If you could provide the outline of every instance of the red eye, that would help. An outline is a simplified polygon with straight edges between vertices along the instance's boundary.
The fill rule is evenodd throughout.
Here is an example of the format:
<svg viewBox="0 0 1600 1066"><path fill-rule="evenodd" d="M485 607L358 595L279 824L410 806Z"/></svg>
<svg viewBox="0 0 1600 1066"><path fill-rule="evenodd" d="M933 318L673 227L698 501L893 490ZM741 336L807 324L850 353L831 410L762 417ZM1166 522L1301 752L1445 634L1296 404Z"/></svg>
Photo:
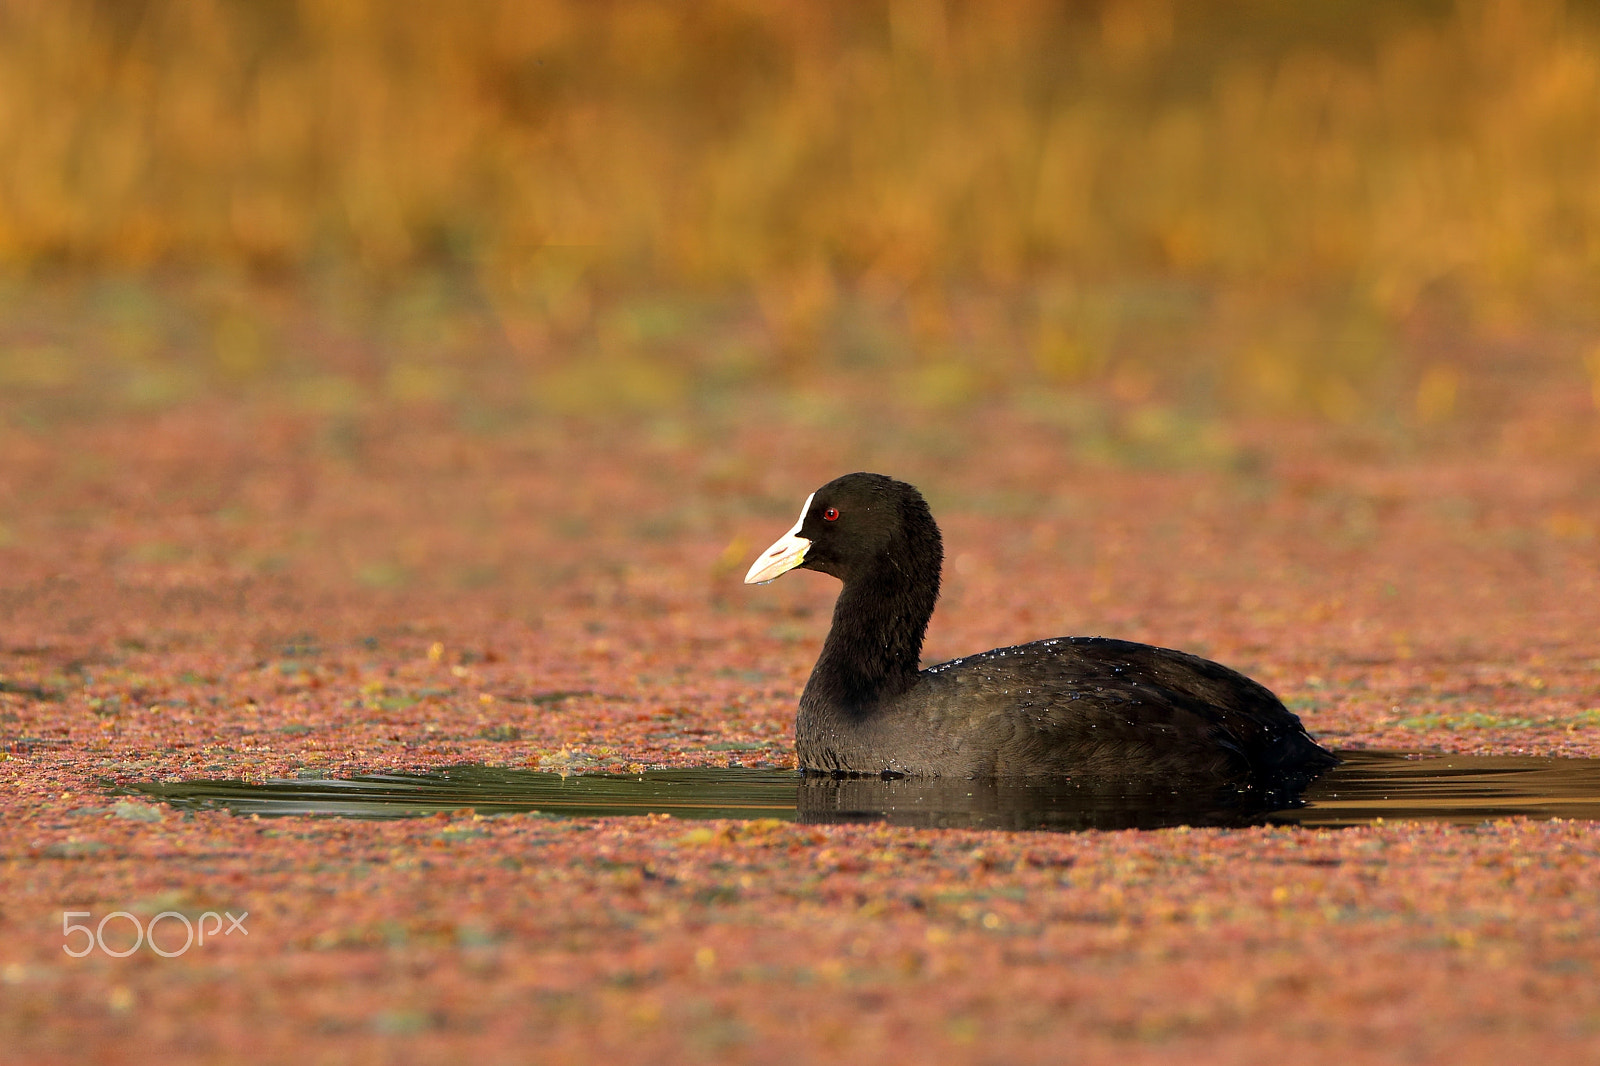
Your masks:
<svg viewBox="0 0 1600 1066"><path fill-rule="evenodd" d="M825 511L823 515L824 520L831 522L835 521L839 518L839 513L837 509L829 506Z"/></svg>

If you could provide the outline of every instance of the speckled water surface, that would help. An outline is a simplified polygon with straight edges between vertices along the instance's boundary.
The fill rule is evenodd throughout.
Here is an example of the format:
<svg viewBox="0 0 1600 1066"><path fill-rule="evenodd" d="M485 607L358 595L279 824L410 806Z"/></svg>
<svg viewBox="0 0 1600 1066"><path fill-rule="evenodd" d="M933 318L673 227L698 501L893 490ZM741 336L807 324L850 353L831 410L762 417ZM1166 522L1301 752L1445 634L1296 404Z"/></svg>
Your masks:
<svg viewBox="0 0 1600 1066"><path fill-rule="evenodd" d="M847 469L879 469L921 485L946 531L946 590L928 637L929 662L1053 634L1106 634L1192 650L1242 669L1278 691L1328 745L1600 758L1600 428L1586 394L1557 380L1490 397L1478 421L1425 433L1241 420L1192 440L1093 436L1037 398L922 409L846 383L815 403L753 391L734 409L602 423L537 420L473 423L424 407L327 416L276 403L219 399L85 419L0 424L0 1059L20 1062L763 1062L872 1057L944 1062L1569 1062L1600 1061L1600 828L1583 821L1390 822L1345 830L1278 826L1044 833L843 824L455 813L392 821L239 817L112 794L130 783L209 778L309 780L474 765L572 774L714 767L788 771L793 707L825 630L836 584L816 574L748 590L738 577L816 485ZM117 958L160 914L154 941Z"/></svg>

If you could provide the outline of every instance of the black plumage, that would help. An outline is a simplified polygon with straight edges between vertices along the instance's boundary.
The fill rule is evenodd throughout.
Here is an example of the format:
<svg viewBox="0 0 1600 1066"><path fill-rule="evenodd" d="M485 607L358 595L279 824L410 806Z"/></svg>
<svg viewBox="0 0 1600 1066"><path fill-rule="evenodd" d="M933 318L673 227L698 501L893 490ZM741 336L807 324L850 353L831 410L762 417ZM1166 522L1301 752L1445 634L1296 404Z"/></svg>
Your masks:
<svg viewBox="0 0 1600 1066"><path fill-rule="evenodd" d="M830 574L843 582L827 639L800 700L796 724L796 751L802 768L820 772L984 777L1047 774L1100 778L1202 778L1265 787L1297 787L1337 762L1267 688L1228 667L1178 651L1101 637L1066 637L993 650L919 670L920 649L939 591L943 552L940 531L920 493L912 486L879 474L855 473L836 479L812 494L794 528L758 559L745 580L764 583L797 566Z"/></svg>

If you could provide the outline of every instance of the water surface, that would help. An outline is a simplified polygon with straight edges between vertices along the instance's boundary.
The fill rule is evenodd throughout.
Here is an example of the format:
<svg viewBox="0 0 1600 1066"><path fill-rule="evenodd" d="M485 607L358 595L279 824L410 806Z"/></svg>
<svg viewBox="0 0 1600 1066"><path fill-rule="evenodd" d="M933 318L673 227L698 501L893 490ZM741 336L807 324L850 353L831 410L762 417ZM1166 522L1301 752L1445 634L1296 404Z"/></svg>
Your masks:
<svg viewBox="0 0 1600 1066"><path fill-rule="evenodd" d="M1131 781L904 779L806 777L791 771L744 769L657 770L638 774L560 774L465 765L422 774L384 774L330 780L211 780L127 785L117 789L188 809L220 809L265 816L314 815L396 819L473 807L481 815L531 811L568 818L662 813L682 818L780 819L814 823L877 822L929 828L983 828L1056 831L1266 824L1349 827L1381 820L1420 819L1467 823L1514 816L1600 820L1600 760L1353 751L1340 753L1344 762L1296 794Z"/></svg>

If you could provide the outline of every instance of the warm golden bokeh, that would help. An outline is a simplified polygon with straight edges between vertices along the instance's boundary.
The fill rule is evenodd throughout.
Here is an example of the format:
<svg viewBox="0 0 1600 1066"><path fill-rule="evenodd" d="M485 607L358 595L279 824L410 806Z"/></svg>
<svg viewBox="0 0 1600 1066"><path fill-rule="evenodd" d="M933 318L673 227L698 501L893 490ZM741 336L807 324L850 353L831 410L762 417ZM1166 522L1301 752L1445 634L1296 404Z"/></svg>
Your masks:
<svg viewBox="0 0 1600 1066"><path fill-rule="evenodd" d="M841 306L893 307L892 331L950 372L957 391L1001 350L1044 381L1070 382L1106 374L1119 359L1159 365L1210 359L1238 395L1349 415L1420 304L1440 305L1470 333L1501 334L1549 316L1591 327L1600 303L1600 21L1590 7L1550 0L1314 5L1159 0L815 3L552 0L262 0L2 0L0 37L0 262L29 277L42 268L143 273L174 269L284 279L335 267L369 279L465 269L503 316L511 339L571 327L612 347L592 308L645 292L750 300L777 354L851 345L838 337ZM1424 422L1448 413L1446 378L1435 374L1413 403Z"/></svg>

